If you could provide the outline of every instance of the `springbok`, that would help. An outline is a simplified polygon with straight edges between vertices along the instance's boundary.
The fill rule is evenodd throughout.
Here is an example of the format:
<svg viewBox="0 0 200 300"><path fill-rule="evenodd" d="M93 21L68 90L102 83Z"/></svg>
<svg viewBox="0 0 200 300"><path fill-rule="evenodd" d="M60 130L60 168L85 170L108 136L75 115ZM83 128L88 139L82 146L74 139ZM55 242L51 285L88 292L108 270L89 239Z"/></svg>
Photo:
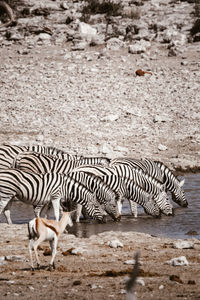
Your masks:
<svg viewBox="0 0 200 300"><path fill-rule="evenodd" d="M31 265L31 269L34 270L32 254L32 250L34 247L34 250L37 262L37 267L40 268L40 261L38 256L37 249L40 244L45 241L49 241L52 252L52 257L49 266L49 270L51 270L53 266L54 270L55 268L54 259L55 259L58 241L58 239L63 232L64 232L67 225L71 226L73 225L72 218L72 214L76 211L73 211L69 212L63 212L62 218L58 221L54 220L50 220L43 218L35 218L30 221L29 221L28 225L29 239L29 249Z"/></svg>

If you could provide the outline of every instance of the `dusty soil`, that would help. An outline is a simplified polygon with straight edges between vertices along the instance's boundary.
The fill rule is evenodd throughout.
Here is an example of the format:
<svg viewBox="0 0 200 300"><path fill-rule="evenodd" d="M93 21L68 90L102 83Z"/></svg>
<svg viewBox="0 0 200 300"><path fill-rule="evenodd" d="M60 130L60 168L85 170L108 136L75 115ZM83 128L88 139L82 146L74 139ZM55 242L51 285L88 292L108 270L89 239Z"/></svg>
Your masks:
<svg viewBox="0 0 200 300"><path fill-rule="evenodd" d="M86 155L105 155L111 158L122 156L129 156L138 158L147 157L161 160L170 166L185 170L199 168L200 154L199 111L200 107L199 94L199 56L200 58L199 43L187 45L183 54L176 57L168 57L166 47L159 44L152 44L150 54L144 58L139 55L129 54L127 48L119 51L111 51L104 48L90 48L86 51L80 52L71 52L67 43L62 46L46 45L36 45L30 49L18 44L0 48L1 84L0 143L9 143L22 145L31 144L53 145L66 151ZM141 77L134 75L137 69L149 70L154 74Z"/></svg>
<svg viewBox="0 0 200 300"><path fill-rule="evenodd" d="M105 155L112 158L119 156L148 157L161 160L173 168L178 168L184 170L200 168L200 134L199 130L200 118L199 84L200 80L198 43L188 46L186 51L178 57L167 57L167 50L159 45L153 45L149 57L143 58L139 55L128 54L126 49L115 52L107 50L103 53L101 48L91 48L84 52L69 52L67 46L39 45L27 48L23 45L18 44L0 48L0 99L1 103L0 120L0 143L27 144L44 144L59 147L71 153L87 155ZM1 223L1 242L0 255L3 261L0 270L0 291L2 299L90 299L125 299L125 282L132 269L132 265L126 265L124 261L133 259L135 252L139 249L141 263L139 276L143 278L145 285L136 284L137 299L200 299L200 242L196 239L194 249L185 249L179 250L172 247L173 240L154 237L139 233L103 233L84 240L64 233L60 241L56 260L57 270L50 272L45 269L30 271L28 249L27 230L26 225L8 225ZM189 262L189 266L175 267L165 264L168 259L185 255ZM65 256L61 253L80 246L87 250L80 255L70 255ZM107 246L107 241L112 240L116 236L125 246L114 249ZM135 71L140 68L151 71L153 76L135 77ZM21 261L4 261L4 256L15 255L26 257ZM42 255L47 247L43 245L40 251L42 264L47 265L51 257ZM178 282L170 280L171 275L178 275Z"/></svg>
<svg viewBox="0 0 200 300"><path fill-rule="evenodd" d="M189 239L194 242L194 249L177 249L173 248L173 244L174 240L163 238L153 237L147 234L131 232L127 233L113 232L106 232L86 238L77 238L73 235L63 234L60 240L57 255L55 260L56 266L56 270L50 271L46 270L51 257L43 254L48 254L48 244L43 244L40 248L39 253L42 265L42 269L33 271L30 268L26 225L13 225L1 224L1 242L0 257L17 255L19 258L13 257L10 261L4 260L0 270L0 291L2 299L39 299L125 299L124 293L126 280L129 278L133 266L125 263L127 260L133 260L136 251L140 251L140 256L139 279L143 280L144 286L139 283L136 284L136 292L138 299L200 299L200 242L196 239ZM185 256L189 262L189 266L173 266L166 264L166 261L178 256ZM106 243L117 238L123 245L123 247L111 248ZM76 256L71 253L73 247L79 252ZM15 261L20 258L22 261Z"/></svg>

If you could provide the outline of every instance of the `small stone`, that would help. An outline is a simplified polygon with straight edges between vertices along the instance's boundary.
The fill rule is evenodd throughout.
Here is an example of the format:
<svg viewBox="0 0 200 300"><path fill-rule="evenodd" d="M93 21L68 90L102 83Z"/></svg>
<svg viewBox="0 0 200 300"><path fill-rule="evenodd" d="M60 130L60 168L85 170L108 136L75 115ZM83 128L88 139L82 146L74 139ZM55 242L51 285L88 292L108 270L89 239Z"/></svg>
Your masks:
<svg viewBox="0 0 200 300"><path fill-rule="evenodd" d="M110 241L106 242L108 243L106 244L112 248L124 247L123 246L123 244L117 239Z"/></svg>
<svg viewBox="0 0 200 300"><path fill-rule="evenodd" d="M185 256L179 256L181 257L174 258L166 262L168 264L174 266L188 266L189 264Z"/></svg>
<svg viewBox="0 0 200 300"><path fill-rule="evenodd" d="M135 264L135 260L134 259L132 260L128 260L123 263L129 265L134 265Z"/></svg>
<svg viewBox="0 0 200 300"><path fill-rule="evenodd" d="M81 285L81 281L79 280L75 280L73 283L73 285Z"/></svg>
<svg viewBox="0 0 200 300"><path fill-rule="evenodd" d="M191 230L187 232L186 235L198 235L198 232L194 230Z"/></svg>
<svg viewBox="0 0 200 300"><path fill-rule="evenodd" d="M168 149L167 146L160 144L158 146L158 150L162 151L166 151Z"/></svg>
<svg viewBox="0 0 200 300"><path fill-rule="evenodd" d="M145 283L143 279L141 278L137 278L136 281L139 285L144 286L145 286Z"/></svg>
<svg viewBox="0 0 200 300"><path fill-rule="evenodd" d="M175 275L170 275L169 279L172 281L174 281L182 284L183 282L180 278L179 276Z"/></svg>
<svg viewBox="0 0 200 300"><path fill-rule="evenodd" d="M7 261L19 261L26 262L26 257L22 256L12 255L8 255L10 256L6 256L5 259Z"/></svg>
<svg viewBox="0 0 200 300"><path fill-rule="evenodd" d="M189 241L179 240L181 241L177 241L173 243L173 248L180 249L190 249L194 248L194 243L193 241Z"/></svg>
<svg viewBox="0 0 200 300"><path fill-rule="evenodd" d="M164 285L160 285L159 287L159 291L160 290L164 289Z"/></svg>

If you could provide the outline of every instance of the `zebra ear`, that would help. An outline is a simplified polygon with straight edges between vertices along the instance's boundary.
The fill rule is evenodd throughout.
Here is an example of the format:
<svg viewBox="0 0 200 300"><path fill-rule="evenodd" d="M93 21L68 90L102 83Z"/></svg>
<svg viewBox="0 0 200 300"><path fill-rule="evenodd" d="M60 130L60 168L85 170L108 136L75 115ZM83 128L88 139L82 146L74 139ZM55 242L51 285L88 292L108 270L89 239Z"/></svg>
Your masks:
<svg viewBox="0 0 200 300"><path fill-rule="evenodd" d="M181 182L180 180L180 187L182 187L184 185L185 181L185 180L184 178Z"/></svg>

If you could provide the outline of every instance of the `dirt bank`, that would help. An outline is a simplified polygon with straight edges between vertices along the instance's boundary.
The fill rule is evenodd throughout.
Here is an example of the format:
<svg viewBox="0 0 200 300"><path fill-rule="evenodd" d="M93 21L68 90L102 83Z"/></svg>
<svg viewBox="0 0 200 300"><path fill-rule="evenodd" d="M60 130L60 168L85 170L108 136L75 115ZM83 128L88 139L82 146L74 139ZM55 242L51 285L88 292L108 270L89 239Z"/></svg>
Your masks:
<svg viewBox="0 0 200 300"><path fill-rule="evenodd" d="M132 270L133 265L129 264L134 257L136 251L140 252L139 282L136 286L136 292L139 299L199 299L200 291L200 242L194 238L189 240L192 244L193 249L175 249L173 245L176 240L154 237L146 234L131 232L127 233L113 232L107 232L92 236L85 239L76 237L72 235L63 234L60 240L56 260L56 270L51 272L45 269L30 271L27 234L27 229L26 225L13 225L1 224L1 236L0 240L1 244L0 255L1 260L0 279L0 292L3 299L49 299L99 299L125 299L124 291L126 282ZM186 266L174 266L166 264L167 261L179 256L185 256L189 264ZM44 256L48 254L48 244L43 244L39 252L42 265L47 266L50 260L50 256ZM109 247L107 242L117 240L121 243L123 247L113 248ZM72 254L73 247L76 254ZM2 259L7 255L7 260ZM8 257L15 255L19 257ZM22 261L15 261L18 259Z"/></svg>

